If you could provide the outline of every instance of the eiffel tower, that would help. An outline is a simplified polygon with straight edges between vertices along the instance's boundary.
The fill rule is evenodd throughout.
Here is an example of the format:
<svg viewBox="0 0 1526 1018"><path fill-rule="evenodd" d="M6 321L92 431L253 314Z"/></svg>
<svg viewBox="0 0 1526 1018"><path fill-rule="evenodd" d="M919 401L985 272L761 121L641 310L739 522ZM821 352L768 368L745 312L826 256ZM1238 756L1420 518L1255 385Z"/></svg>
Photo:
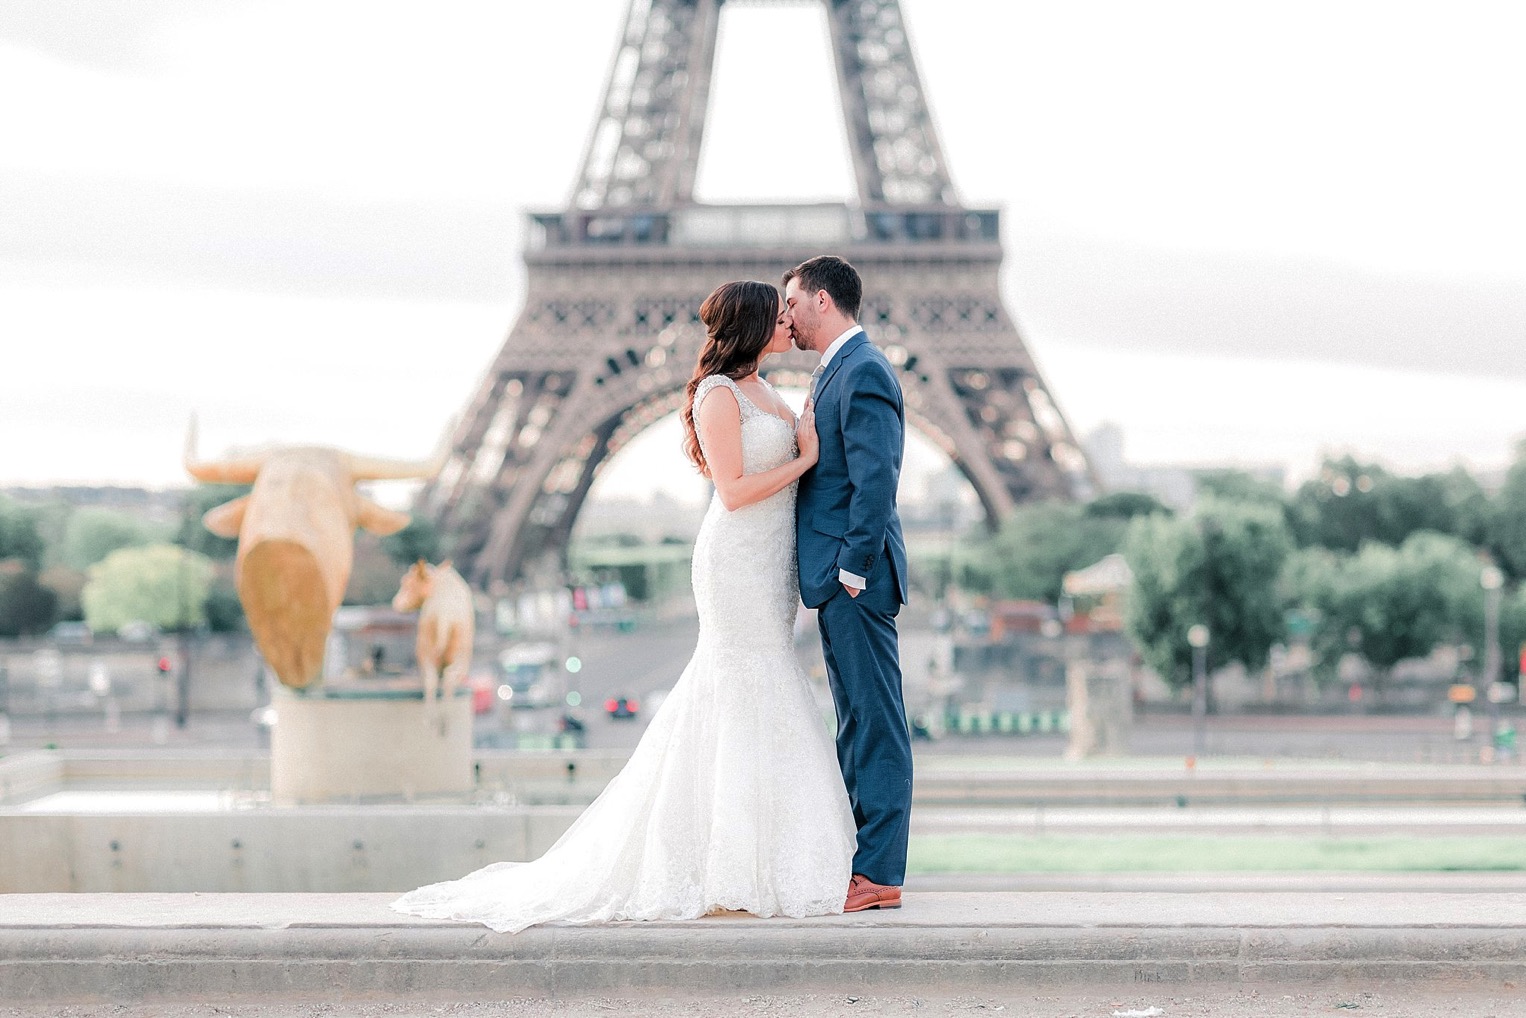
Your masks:
<svg viewBox="0 0 1526 1018"><path fill-rule="evenodd" d="M722 0L633 0L569 208L530 216L525 306L452 435L449 460L422 496L422 507L453 540L456 561L476 587L498 589L562 554L599 467L641 430L678 409L704 333L697 314L701 301L717 284L737 277L776 281L783 270L817 253L840 253L859 269L865 285L861 322L900 371L910 424L944 451L969 479L993 525L1025 501L1079 497L1090 489L1089 467L999 297L999 213L959 204L931 118L897 0L824 0L856 184L856 201L846 204L706 205L693 198ZM805 385L815 358L793 354L769 362L775 385ZM675 448L673 470L686 468Z"/></svg>

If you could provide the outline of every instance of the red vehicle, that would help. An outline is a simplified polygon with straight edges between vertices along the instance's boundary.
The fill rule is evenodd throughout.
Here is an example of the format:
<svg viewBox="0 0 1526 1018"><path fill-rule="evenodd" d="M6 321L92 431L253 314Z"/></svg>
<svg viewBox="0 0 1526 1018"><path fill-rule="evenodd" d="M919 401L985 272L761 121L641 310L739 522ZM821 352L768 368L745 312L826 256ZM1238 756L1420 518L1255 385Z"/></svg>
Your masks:
<svg viewBox="0 0 1526 1018"><path fill-rule="evenodd" d="M477 715L487 714L493 710L497 687L497 683L493 675L489 672L479 672L468 676L467 684L471 697L473 713Z"/></svg>
<svg viewBox="0 0 1526 1018"><path fill-rule="evenodd" d="M637 716L639 709L639 702L633 698L621 696L619 697L612 697L605 702L605 708L610 717L616 719L631 719Z"/></svg>

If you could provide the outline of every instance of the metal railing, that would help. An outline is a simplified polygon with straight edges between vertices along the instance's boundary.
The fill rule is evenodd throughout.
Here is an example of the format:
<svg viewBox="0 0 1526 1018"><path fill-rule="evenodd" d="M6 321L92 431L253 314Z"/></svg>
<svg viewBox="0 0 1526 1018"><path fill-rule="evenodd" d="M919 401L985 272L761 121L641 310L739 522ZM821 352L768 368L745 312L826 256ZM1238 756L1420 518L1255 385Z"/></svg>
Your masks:
<svg viewBox="0 0 1526 1018"><path fill-rule="evenodd" d="M795 246L945 244L993 245L999 243L999 211L988 209L967 209L940 205L864 207L831 203L794 205L694 205L670 209L635 209L579 210L530 214L529 248L533 251L591 246L734 248Z"/></svg>

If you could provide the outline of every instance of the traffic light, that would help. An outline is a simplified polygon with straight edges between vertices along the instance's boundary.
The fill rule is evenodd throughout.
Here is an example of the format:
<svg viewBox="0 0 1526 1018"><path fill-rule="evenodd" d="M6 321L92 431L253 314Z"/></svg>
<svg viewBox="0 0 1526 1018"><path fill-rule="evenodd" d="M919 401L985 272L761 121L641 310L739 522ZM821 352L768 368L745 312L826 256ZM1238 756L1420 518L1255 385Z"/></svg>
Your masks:
<svg viewBox="0 0 1526 1018"><path fill-rule="evenodd" d="M161 677L169 674L172 670L172 663L168 656L160 656L155 664L158 672Z"/></svg>

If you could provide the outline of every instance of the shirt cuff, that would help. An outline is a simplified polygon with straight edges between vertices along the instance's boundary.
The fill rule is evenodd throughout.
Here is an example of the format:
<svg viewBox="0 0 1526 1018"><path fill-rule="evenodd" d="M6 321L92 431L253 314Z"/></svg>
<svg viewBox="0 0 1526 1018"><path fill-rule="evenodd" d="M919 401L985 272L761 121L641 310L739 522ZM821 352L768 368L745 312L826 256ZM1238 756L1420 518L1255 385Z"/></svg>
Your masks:
<svg viewBox="0 0 1526 1018"><path fill-rule="evenodd" d="M862 591L866 588L867 583L866 579L862 577L842 569L839 570L839 578L841 583L854 589Z"/></svg>

